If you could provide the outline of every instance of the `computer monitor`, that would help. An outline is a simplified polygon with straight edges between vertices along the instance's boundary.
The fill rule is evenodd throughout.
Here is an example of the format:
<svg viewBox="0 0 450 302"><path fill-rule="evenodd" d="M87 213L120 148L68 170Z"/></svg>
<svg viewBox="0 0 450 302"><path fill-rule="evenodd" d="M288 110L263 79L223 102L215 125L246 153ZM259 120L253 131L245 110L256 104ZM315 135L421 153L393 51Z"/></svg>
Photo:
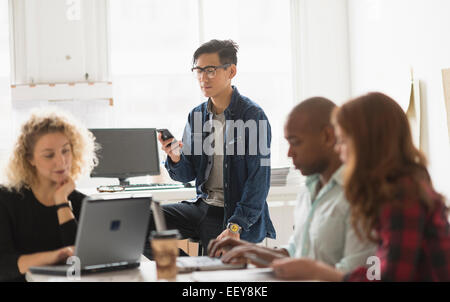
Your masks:
<svg viewBox="0 0 450 302"><path fill-rule="evenodd" d="M157 142L156 128L117 128L115 129L89 129L95 137L97 142L101 147L98 153L99 164L92 170L91 177L106 177L119 178L120 185L125 185L129 184L127 178L131 177L151 175L160 175L159 152Z"/></svg>

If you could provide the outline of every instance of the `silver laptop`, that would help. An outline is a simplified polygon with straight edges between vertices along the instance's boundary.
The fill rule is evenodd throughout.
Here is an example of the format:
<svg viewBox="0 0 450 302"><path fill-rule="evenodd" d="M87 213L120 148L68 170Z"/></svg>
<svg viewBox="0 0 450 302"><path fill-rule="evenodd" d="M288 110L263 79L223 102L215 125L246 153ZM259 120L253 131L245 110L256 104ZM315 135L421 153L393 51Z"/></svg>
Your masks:
<svg viewBox="0 0 450 302"><path fill-rule="evenodd" d="M86 197L83 201L77 233L76 239L74 256L78 257L80 261L81 274L107 271L138 267L140 258L144 247L150 212L151 197L135 198L100 199L93 199ZM56 265L50 266L31 267L30 272L38 274L66 275L70 265Z"/></svg>
<svg viewBox="0 0 450 302"><path fill-rule="evenodd" d="M178 273L187 273L195 271L205 271L224 270L239 269L246 268L246 264L226 264L221 261L221 259L207 256L196 256L194 257L178 257L176 262L177 262ZM160 205L158 201L153 201L151 205L155 222L156 230L159 231L166 231L166 225L165 218Z"/></svg>

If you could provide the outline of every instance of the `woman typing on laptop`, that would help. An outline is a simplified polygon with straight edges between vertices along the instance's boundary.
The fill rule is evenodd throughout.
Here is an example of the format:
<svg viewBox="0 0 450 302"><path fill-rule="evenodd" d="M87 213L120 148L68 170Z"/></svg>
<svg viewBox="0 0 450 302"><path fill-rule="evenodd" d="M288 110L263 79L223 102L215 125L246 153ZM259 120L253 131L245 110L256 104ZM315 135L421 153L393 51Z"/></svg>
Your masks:
<svg viewBox="0 0 450 302"><path fill-rule="evenodd" d="M73 248L77 227L77 221L84 195L76 190L74 180L83 173L90 173L96 161L94 137L88 130L70 118L58 112L35 112L22 127L6 169L6 184L0 187L0 281L24 281L24 275L30 266L49 265L61 262L73 254Z"/></svg>

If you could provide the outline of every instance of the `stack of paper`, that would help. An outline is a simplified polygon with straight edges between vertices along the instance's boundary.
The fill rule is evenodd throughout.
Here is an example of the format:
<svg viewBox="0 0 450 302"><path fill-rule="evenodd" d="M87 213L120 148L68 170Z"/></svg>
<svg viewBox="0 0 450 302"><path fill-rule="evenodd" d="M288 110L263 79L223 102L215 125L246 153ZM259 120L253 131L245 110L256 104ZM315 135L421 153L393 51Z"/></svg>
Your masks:
<svg viewBox="0 0 450 302"><path fill-rule="evenodd" d="M287 182L287 176L289 172L290 168L291 167L280 167L276 168L272 168L271 171L271 186L286 186Z"/></svg>

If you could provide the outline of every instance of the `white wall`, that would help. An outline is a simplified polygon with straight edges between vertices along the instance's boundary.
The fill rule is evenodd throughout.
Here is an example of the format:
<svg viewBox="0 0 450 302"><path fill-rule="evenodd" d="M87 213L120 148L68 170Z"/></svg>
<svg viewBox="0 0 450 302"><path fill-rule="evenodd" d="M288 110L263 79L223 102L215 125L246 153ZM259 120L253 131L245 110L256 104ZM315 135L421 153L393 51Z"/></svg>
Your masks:
<svg viewBox="0 0 450 302"><path fill-rule="evenodd" d="M422 115L423 123L422 132L423 136L421 142L429 161L429 168L436 190L450 198L450 183L449 179L450 163L450 149L446 121L442 82L441 69L450 68L450 37L448 32L450 28L450 0L348 0L348 6L350 53L351 95L356 96L363 93L376 90L384 92L392 96L404 107L409 91L409 73L412 66L414 73L414 77L421 81Z"/></svg>

